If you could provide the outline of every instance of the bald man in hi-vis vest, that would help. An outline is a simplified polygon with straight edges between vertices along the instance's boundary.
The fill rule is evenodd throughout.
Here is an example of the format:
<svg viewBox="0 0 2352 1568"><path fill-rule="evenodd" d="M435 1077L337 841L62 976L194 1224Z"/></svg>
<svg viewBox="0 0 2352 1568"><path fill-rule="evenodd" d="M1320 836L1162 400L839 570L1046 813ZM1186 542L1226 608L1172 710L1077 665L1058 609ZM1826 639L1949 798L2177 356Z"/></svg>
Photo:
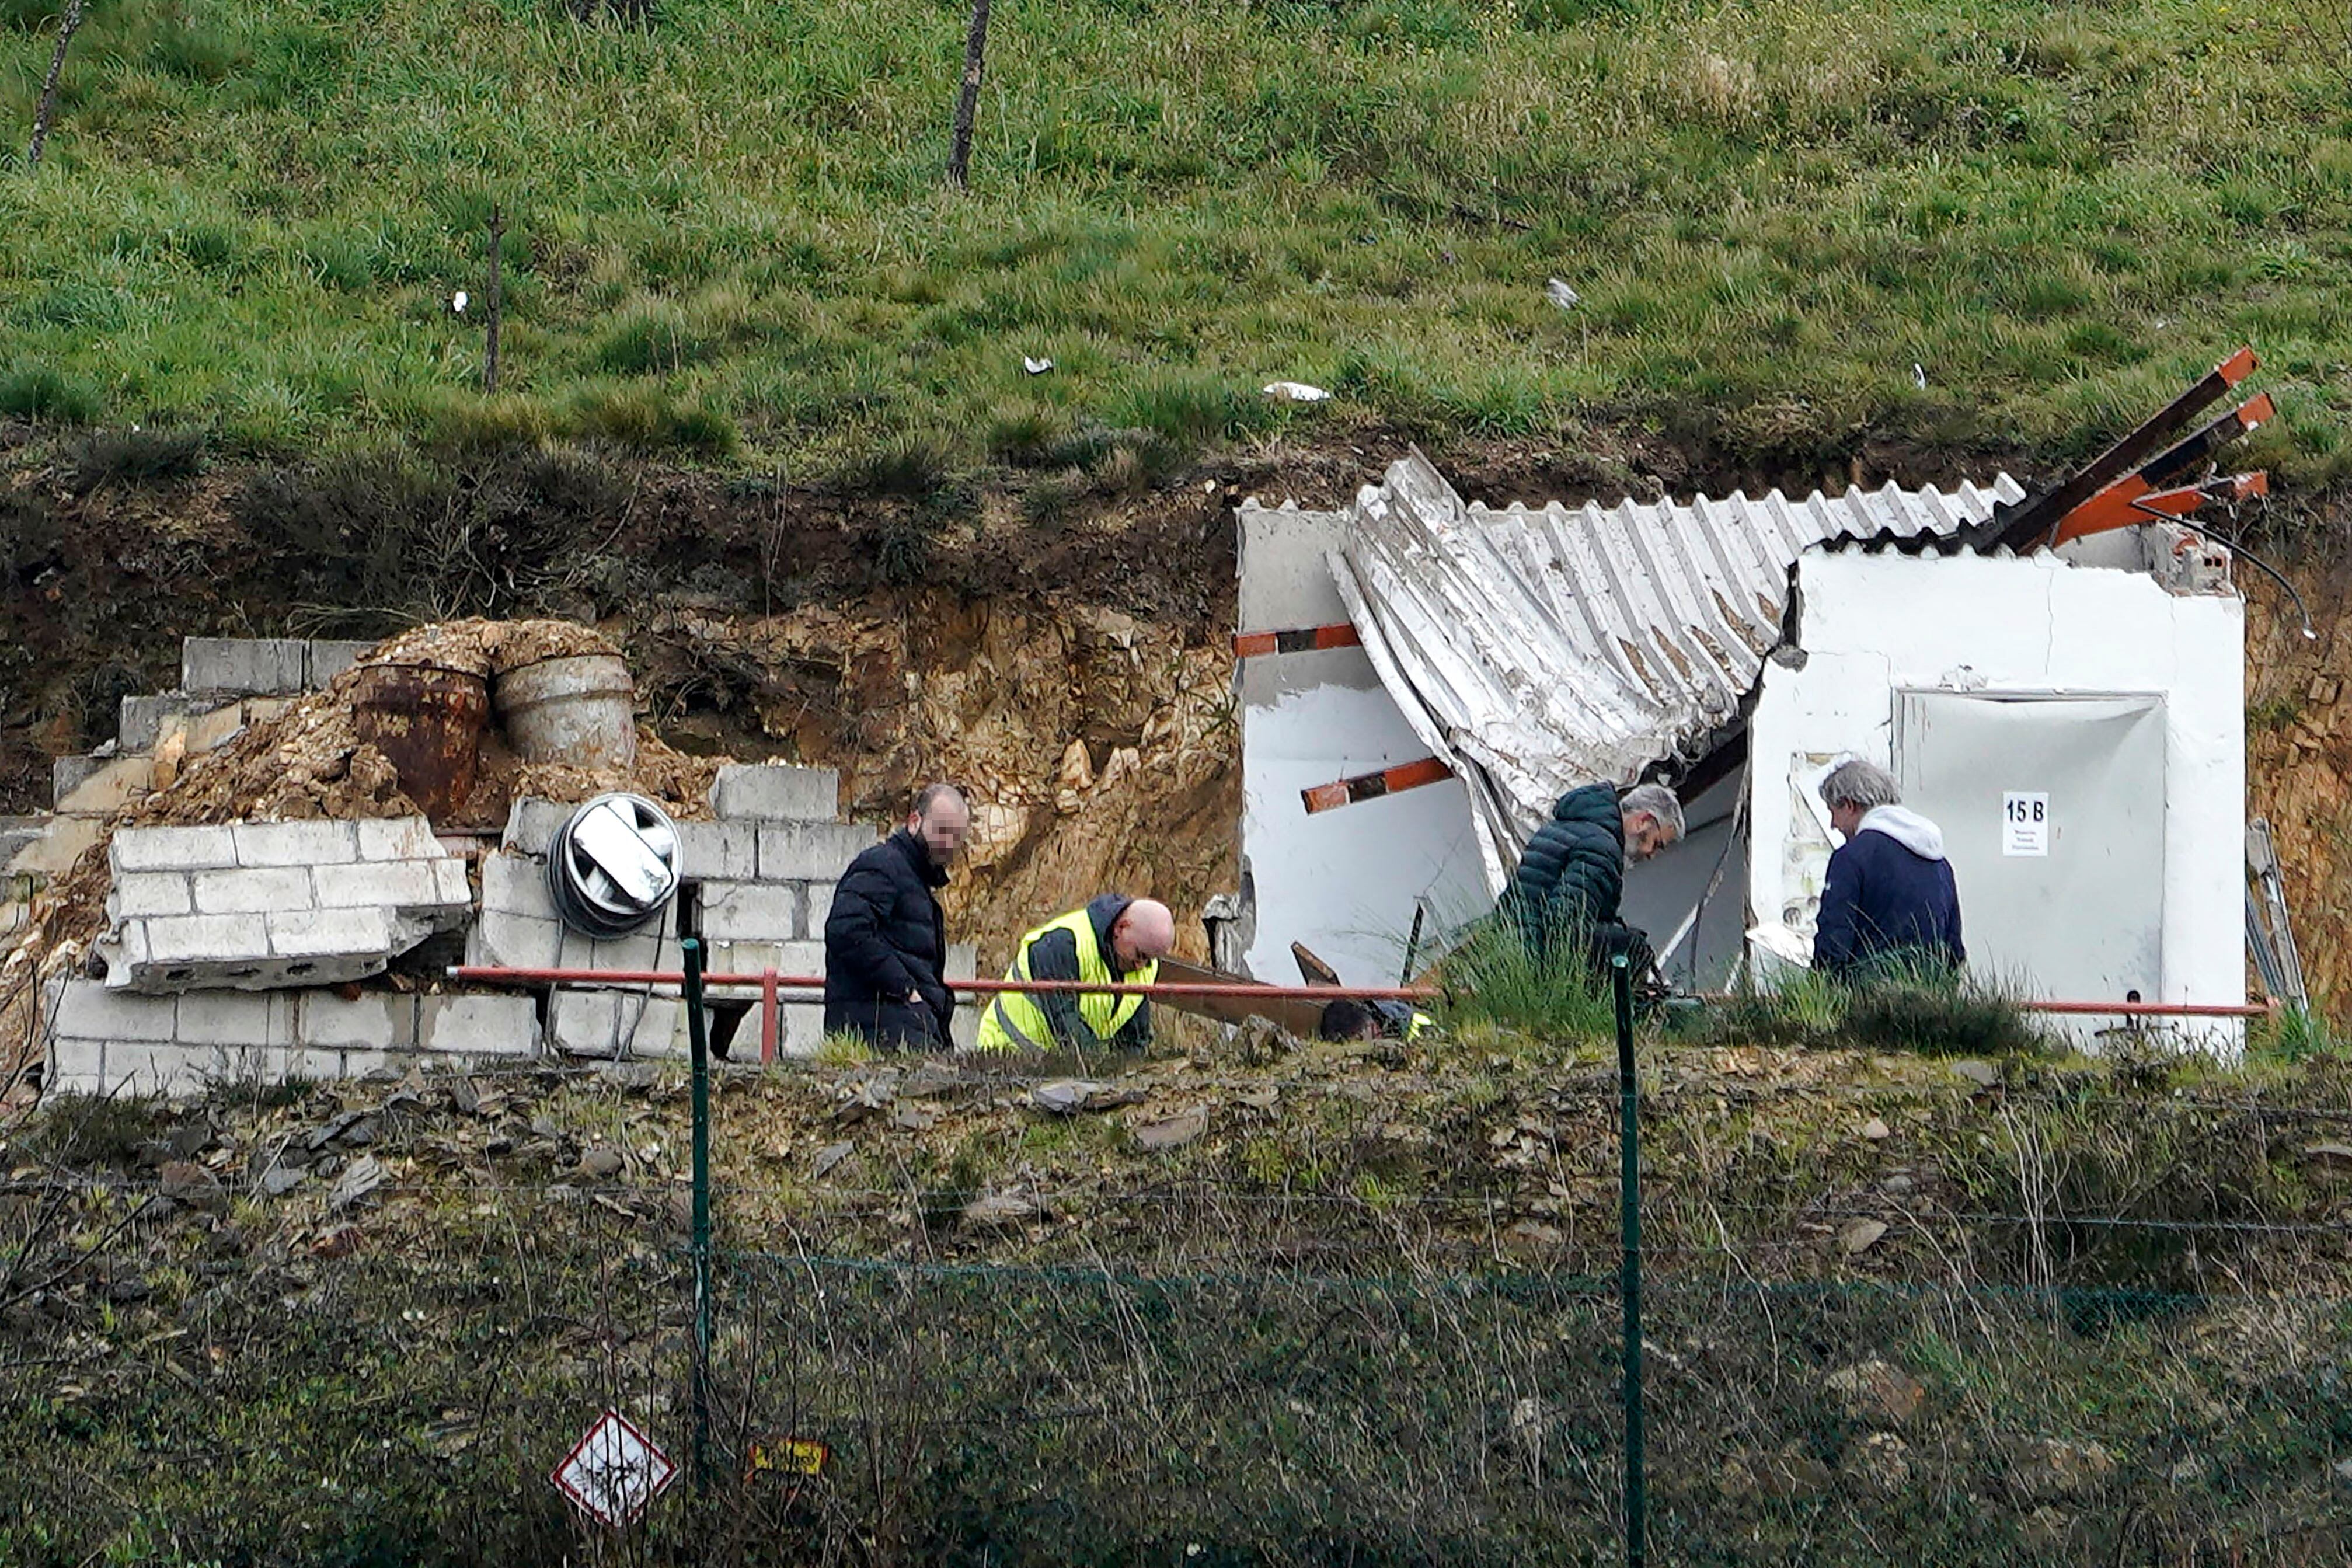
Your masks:
<svg viewBox="0 0 2352 1568"><path fill-rule="evenodd" d="M1005 977L1009 980L1082 981L1101 984L1149 984L1156 979L1159 960L1173 948L1174 928L1171 911L1161 902L1107 894L1024 935ZM1139 1051L1150 1042L1150 1020L1148 997L1096 992L999 993L983 1016L974 1048L984 1051L1120 1049Z"/></svg>

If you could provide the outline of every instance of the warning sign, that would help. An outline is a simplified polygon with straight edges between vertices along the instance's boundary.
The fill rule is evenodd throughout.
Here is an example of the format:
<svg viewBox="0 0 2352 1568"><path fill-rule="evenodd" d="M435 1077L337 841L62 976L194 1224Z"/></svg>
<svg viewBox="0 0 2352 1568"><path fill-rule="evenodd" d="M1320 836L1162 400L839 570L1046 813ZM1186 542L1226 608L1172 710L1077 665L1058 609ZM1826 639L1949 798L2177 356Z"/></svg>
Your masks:
<svg viewBox="0 0 2352 1568"><path fill-rule="evenodd" d="M607 1410L552 1474L551 1482L593 1519L614 1529L634 1522L677 1475L677 1467L641 1430L616 1411Z"/></svg>
<svg viewBox="0 0 2352 1568"><path fill-rule="evenodd" d="M2046 857L2049 853L2050 797L2046 792L2005 792L2002 851L2005 856Z"/></svg>

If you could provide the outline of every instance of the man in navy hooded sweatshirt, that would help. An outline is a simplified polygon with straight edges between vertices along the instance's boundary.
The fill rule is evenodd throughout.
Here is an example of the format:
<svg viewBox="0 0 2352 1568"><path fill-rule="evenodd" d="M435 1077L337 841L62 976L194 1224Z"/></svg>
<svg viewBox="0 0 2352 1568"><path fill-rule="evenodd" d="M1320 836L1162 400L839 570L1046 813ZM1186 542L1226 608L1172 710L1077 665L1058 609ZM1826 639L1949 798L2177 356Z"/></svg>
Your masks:
<svg viewBox="0 0 2352 1568"><path fill-rule="evenodd" d="M1904 965L1956 972L1966 963L1955 878L1945 854L1942 835L1936 824L1899 805L1899 785L1887 771L1865 761L1849 761L1830 771L1819 789L1843 842L1830 857L1817 925L1812 967L1833 977L1856 980Z"/></svg>

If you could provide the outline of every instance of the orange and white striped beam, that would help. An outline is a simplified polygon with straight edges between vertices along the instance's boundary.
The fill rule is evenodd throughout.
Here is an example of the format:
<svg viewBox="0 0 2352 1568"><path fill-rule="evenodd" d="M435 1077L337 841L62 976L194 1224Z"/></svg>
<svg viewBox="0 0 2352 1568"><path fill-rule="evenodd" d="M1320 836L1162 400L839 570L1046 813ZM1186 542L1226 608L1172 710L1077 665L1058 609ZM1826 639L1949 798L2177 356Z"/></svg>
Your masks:
<svg viewBox="0 0 2352 1568"><path fill-rule="evenodd" d="M1234 634L1232 651L1237 659L1268 655L1359 647L1362 641L1353 625L1344 623L1284 630Z"/></svg>
<svg viewBox="0 0 2352 1568"><path fill-rule="evenodd" d="M1444 761L1432 757L1301 790L1306 811L1310 815L1370 799L1381 797L1454 777L1454 772Z"/></svg>

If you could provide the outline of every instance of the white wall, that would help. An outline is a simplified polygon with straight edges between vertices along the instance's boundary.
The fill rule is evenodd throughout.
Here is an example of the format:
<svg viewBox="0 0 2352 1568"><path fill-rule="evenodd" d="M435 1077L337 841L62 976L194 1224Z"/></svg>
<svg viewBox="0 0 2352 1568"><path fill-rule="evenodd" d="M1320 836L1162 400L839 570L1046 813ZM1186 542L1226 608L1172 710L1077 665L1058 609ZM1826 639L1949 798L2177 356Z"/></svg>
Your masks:
<svg viewBox="0 0 2352 1568"><path fill-rule="evenodd" d="M2167 700L2166 881L2160 1000L2212 1004L2244 1001L2242 603L2232 595L2173 595L2144 574L2066 565L2045 555L2021 559L1914 557L1849 552L1808 554L1800 561L1801 668L1769 663L1751 726L1750 913L1757 921L1777 921L1793 889L1784 885L1784 851L1791 828L1790 756L1849 752L1892 767L1894 692L1944 686L1963 665L1990 691L2161 692Z"/></svg>
<svg viewBox="0 0 2352 1568"><path fill-rule="evenodd" d="M1452 780L1309 815L1299 791L1427 755L1360 647L1256 657L1239 665L1244 795L1241 843L1254 896L1255 925L1246 963L1253 977L1278 984L1298 983L1289 944L1302 942L1352 984L1395 984L1418 900L1445 926L1466 921L1491 904L1463 784ZM1240 631L1281 630L1344 622L1348 617L1324 557L1344 536L1345 513L1283 513L1245 505L1240 511Z"/></svg>

